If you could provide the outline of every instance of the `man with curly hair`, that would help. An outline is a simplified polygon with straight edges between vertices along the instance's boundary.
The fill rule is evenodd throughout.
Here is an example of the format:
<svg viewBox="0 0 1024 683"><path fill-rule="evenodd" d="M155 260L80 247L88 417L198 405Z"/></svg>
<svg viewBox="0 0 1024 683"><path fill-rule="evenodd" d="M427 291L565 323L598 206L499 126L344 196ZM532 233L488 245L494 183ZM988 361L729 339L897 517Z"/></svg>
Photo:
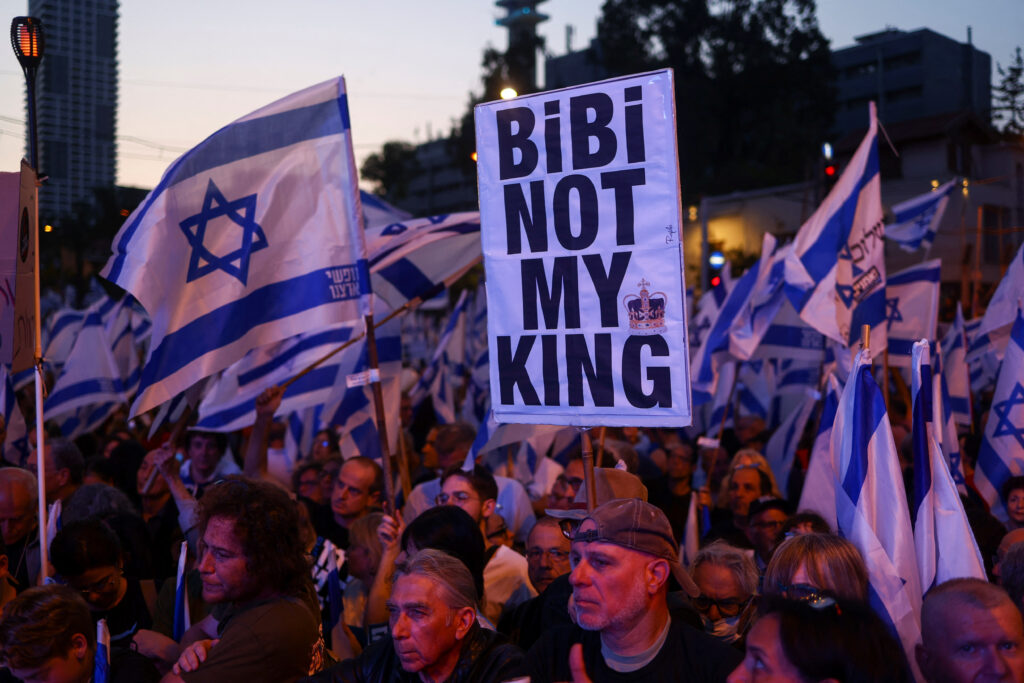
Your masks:
<svg viewBox="0 0 1024 683"><path fill-rule="evenodd" d="M204 600L219 606L216 633L187 646L164 682L202 683L208 681L293 681L321 667L322 641L319 636L319 615L298 530L299 521L296 507L284 491L271 484L233 476L208 488L200 502L201 553L198 565Z"/></svg>

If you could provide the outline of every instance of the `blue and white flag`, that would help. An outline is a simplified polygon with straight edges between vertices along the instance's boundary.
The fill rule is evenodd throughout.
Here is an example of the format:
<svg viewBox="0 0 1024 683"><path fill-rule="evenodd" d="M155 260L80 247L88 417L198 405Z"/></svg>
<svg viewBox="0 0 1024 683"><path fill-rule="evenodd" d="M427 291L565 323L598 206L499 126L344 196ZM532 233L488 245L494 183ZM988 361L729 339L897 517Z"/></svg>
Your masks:
<svg viewBox="0 0 1024 683"><path fill-rule="evenodd" d="M869 578L869 603L899 637L909 661L913 662L915 645L920 641L920 612L922 593L911 523L902 473L882 393L873 377L867 350L861 350L854 362L854 368L841 396L832 433L832 447L839 459L835 489L838 532L857 547L865 561Z"/></svg>
<svg viewBox="0 0 1024 683"><path fill-rule="evenodd" d="M930 249L947 206L951 192L957 184L957 179L955 178L927 193L912 198L892 207L894 218L893 223L885 226L885 236L898 243L903 250L912 252L924 246L926 254Z"/></svg>
<svg viewBox="0 0 1024 683"><path fill-rule="evenodd" d="M953 418L958 424L970 425L972 421L970 374L966 359L966 337L964 320L960 303L958 301L955 318L941 341L942 374L948 390L948 397L943 398L944 406L952 412Z"/></svg>
<svg viewBox="0 0 1024 683"><path fill-rule="evenodd" d="M1024 315L1018 310L1007 347L988 415L983 438L979 451L974 478L975 487L988 504L993 515L1006 524L1008 517L1001 495L1002 486L1010 477L1024 474Z"/></svg>
<svg viewBox="0 0 1024 683"><path fill-rule="evenodd" d="M937 259L921 263L889 276L886 285L885 295L889 364L898 367L910 367L912 346L920 339L935 341L939 306L941 261Z"/></svg>
<svg viewBox="0 0 1024 683"><path fill-rule="evenodd" d="M867 134L833 188L819 207L799 230L786 264L787 293L802 319L824 335L851 348L859 348L861 324L871 325L871 340L877 348L886 348L885 311L886 274L884 261L883 212L881 203L876 110L873 101L869 107L869 126Z"/></svg>
<svg viewBox="0 0 1024 683"><path fill-rule="evenodd" d="M54 313L47 322L46 329L46 343L44 349L44 359L54 367L60 368L68 358L77 335L85 319L86 312L70 308L64 308Z"/></svg>
<svg viewBox="0 0 1024 683"><path fill-rule="evenodd" d="M705 336L698 352L691 362L691 386L694 405L700 405L710 400L716 393L719 382L719 373L722 366L731 362L733 357L729 352L730 342L730 331L734 320L747 307L749 298L765 259L763 258L752 265L734 285L719 309L710 329Z"/></svg>
<svg viewBox="0 0 1024 683"><path fill-rule="evenodd" d="M355 319L368 312L370 290L344 80L339 77L290 95L224 127L175 161L118 233L103 276L132 293L152 317L151 346L132 414L138 414L169 400L199 380L229 366L251 350L307 331Z"/></svg>
<svg viewBox="0 0 1024 683"><path fill-rule="evenodd" d="M487 337L487 315L486 296L482 285L473 297L469 307L465 355L467 368L469 375L465 399L462 405L461 420L478 427L486 418L490 408L489 353Z"/></svg>
<svg viewBox="0 0 1024 683"><path fill-rule="evenodd" d="M363 217L366 228L371 229L375 227L405 221L413 218L411 214L388 203L378 196L360 189L360 198L363 211Z"/></svg>
<svg viewBox="0 0 1024 683"><path fill-rule="evenodd" d="M977 318L965 322L964 328L967 341L967 349L964 360L968 365L971 391L982 392L995 387L1004 354L1009 341L1011 325L984 333L978 333L983 318Z"/></svg>
<svg viewBox="0 0 1024 683"><path fill-rule="evenodd" d="M798 509L816 512L827 522L832 530L837 529L836 498L836 489L838 478L838 460L832 444L832 433L842 388L835 376L829 372L827 378L821 416L806 474Z"/></svg>
<svg viewBox="0 0 1024 683"><path fill-rule="evenodd" d="M110 633L105 619L101 619L97 621L96 647L96 651L94 659L94 669L92 679L92 683L109 683L110 679L111 652L110 649Z"/></svg>
<svg viewBox="0 0 1024 683"><path fill-rule="evenodd" d="M951 406L951 401L944 369L941 365L941 357L939 357L939 366L934 374L932 395L934 407L933 416L933 421L937 426L938 439L951 476L960 495L967 496L968 492L957 426Z"/></svg>
<svg viewBox="0 0 1024 683"><path fill-rule="evenodd" d="M20 466L29 455L27 426L17 401L16 393L10 376L5 365L0 364L0 410L5 423L6 434L3 444L3 457L9 462Z"/></svg>
<svg viewBox="0 0 1024 683"><path fill-rule="evenodd" d="M979 337L1003 330L1013 324L1017 316L1018 303L1024 299L1024 244L1021 245L1010 264L986 308L980 324L974 333L975 337Z"/></svg>
<svg viewBox="0 0 1024 683"><path fill-rule="evenodd" d="M440 424L450 424L456 421L454 400L455 378L459 373L453 371L453 366L460 365L464 367L465 349L466 317L468 293L464 289L452 311L430 363L424 370L418 382L408 395L414 408L429 396L432 400L437 419Z"/></svg>
<svg viewBox="0 0 1024 683"><path fill-rule="evenodd" d="M695 356L714 323L718 318L718 313L732 289L734 284L731 272L731 265L727 260L720 272L720 283L702 294L696 306L696 312L690 320L688 325L689 345L691 356ZM686 300L690 301L689 294Z"/></svg>
<svg viewBox="0 0 1024 683"><path fill-rule="evenodd" d="M825 337L801 319L788 298L784 298L774 318L765 331L758 346L753 355L754 359L771 358L794 360L819 364L825 359Z"/></svg>
<svg viewBox="0 0 1024 683"><path fill-rule="evenodd" d="M764 448L764 455L780 488L785 491L789 479L798 445L816 405L821 398L820 393L808 388L802 403L784 419L769 439Z"/></svg>
<svg viewBox="0 0 1024 683"><path fill-rule="evenodd" d="M393 309L413 299L430 299L460 277L482 259L480 235L480 219L478 211L419 218L367 229L366 238L374 294L383 299Z"/></svg>
<svg viewBox="0 0 1024 683"><path fill-rule="evenodd" d="M685 567L689 568L693 563L699 550L700 533L698 515L697 497L697 492L691 492L683 538L680 545L679 554L681 564Z"/></svg>
<svg viewBox="0 0 1024 683"><path fill-rule="evenodd" d="M772 400L777 390L777 381L774 362L766 360L753 360L740 363L735 391L740 414L760 417L770 424L772 417Z"/></svg>
<svg viewBox="0 0 1024 683"><path fill-rule="evenodd" d="M729 336L729 351L736 358L742 360L751 360L777 315L785 299L783 291L785 259L792 249L791 244L777 249L775 237L767 233L763 237L761 257L757 269L757 275L750 292L730 327Z"/></svg>
<svg viewBox="0 0 1024 683"><path fill-rule="evenodd" d="M541 455L549 450L558 435L570 432L576 432L576 428L568 428L561 426L510 423L497 423L492 410L480 428L463 464L463 470L471 470L479 457L500 447L527 441L532 442L535 454Z"/></svg>
<svg viewBox="0 0 1024 683"><path fill-rule="evenodd" d="M737 361L730 361L723 364L719 369L715 392L712 398L709 418L705 430L710 434L715 434L714 438L721 439L723 430L734 425L734 419L733 395L736 383L737 367Z"/></svg>
<svg viewBox="0 0 1024 683"><path fill-rule="evenodd" d="M913 442L914 466L914 538L922 590L926 592L933 586L954 578L969 577L987 580L984 564L947 462L940 448L939 425L935 420L937 410L932 399L940 377L931 377L931 369L928 363L929 345L923 340L914 344L912 352Z"/></svg>
<svg viewBox="0 0 1024 683"><path fill-rule="evenodd" d="M48 417L54 418L103 405L127 403L134 394L139 381L138 359L131 334L131 311L124 300L105 313L107 302L102 300L89 309L70 354L43 407Z"/></svg>
<svg viewBox="0 0 1024 683"><path fill-rule="evenodd" d="M187 556L188 550L187 541L182 541L180 548L176 577L174 610L172 632L172 638L180 643L181 639L191 626L190 610L187 587Z"/></svg>

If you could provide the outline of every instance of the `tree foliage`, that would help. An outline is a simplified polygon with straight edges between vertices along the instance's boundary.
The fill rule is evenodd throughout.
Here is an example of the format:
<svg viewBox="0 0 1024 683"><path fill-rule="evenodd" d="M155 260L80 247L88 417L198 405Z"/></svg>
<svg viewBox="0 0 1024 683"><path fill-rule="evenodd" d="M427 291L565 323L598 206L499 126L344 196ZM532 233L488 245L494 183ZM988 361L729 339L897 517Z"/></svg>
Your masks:
<svg viewBox="0 0 1024 683"><path fill-rule="evenodd" d="M1022 56L1021 47L1016 47L1014 58L1005 69L997 62L997 71L1001 81L993 88L993 113L997 123L1002 125L999 129L1004 135L1015 136L1024 135L1024 60Z"/></svg>
<svg viewBox="0 0 1024 683"><path fill-rule="evenodd" d="M834 117L835 100L828 42L818 28L814 0L606 0L598 27L602 63L613 76L666 67L674 68L681 177L685 201L693 201L699 196L801 180L812 174L817 154Z"/></svg>
<svg viewBox="0 0 1024 683"><path fill-rule="evenodd" d="M365 158L360 171L362 178L374 183L374 192L393 202L399 202L408 195L409 184L417 175L420 169L416 157L416 146L405 141L389 141L384 143L380 151L371 154Z"/></svg>

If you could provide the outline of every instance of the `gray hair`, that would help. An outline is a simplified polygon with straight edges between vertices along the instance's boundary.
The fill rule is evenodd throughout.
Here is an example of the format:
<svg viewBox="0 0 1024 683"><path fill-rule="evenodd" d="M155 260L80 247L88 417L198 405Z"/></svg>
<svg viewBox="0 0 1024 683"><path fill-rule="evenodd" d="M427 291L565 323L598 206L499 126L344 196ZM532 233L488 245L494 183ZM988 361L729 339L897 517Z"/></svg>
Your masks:
<svg viewBox="0 0 1024 683"><path fill-rule="evenodd" d="M65 524L74 521L90 519L106 519L122 514L137 516L138 513L130 499L120 489L101 483L84 485L79 488L64 502L62 510L62 520Z"/></svg>
<svg viewBox="0 0 1024 683"><path fill-rule="evenodd" d="M72 484L79 484L83 481L85 470L85 462L82 453L74 442L64 438L52 438L46 445L50 446L50 456L53 460L55 470L68 469Z"/></svg>
<svg viewBox="0 0 1024 683"><path fill-rule="evenodd" d="M1019 542L1012 545L1006 553L1000 565L1000 577L1001 583L1015 604L1019 608L1024 598L1024 542Z"/></svg>
<svg viewBox="0 0 1024 683"><path fill-rule="evenodd" d="M0 469L0 486L7 487L14 485L19 485L25 488L32 503L35 504L38 500L38 481L34 474L28 470L18 467L4 467Z"/></svg>
<svg viewBox="0 0 1024 683"><path fill-rule="evenodd" d="M759 573L752 560L746 552L721 540L717 540L699 550L691 568L691 576L695 575L697 569L704 563L726 568L733 573L742 590L748 595L752 595L757 592Z"/></svg>
<svg viewBox="0 0 1024 683"><path fill-rule="evenodd" d="M445 601L450 609L457 610L467 607L477 609L476 587L472 576L464 564L459 560L439 550L433 549L422 549L407 560L404 567L399 568L395 577L416 575L421 576L440 586L445 594Z"/></svg>

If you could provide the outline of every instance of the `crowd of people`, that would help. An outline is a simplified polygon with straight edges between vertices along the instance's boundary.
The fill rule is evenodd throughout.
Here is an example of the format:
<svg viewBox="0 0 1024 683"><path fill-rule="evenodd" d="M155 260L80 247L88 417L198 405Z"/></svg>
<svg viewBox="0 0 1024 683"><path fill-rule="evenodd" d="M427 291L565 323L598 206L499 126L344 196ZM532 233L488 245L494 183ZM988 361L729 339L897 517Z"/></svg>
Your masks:
<svg viewBox="0 0 1024 683"><path fill-rule="evenodd" d="M362 456L342 458L334 429L317 434L311 453L283 468L267 461L283 437L273 418L281 393L273 388L258 398L256 423L242 435L187 431L178 443L147 440L128 423L110 424L104 431L73 443L53 433L25 461L0 467L0 679L62 683L109 681L746 681L1024 681L1024 501L1024 478L1011 480L1004 492L1013 528L1002 527L972 496L964 501L991 579L957 578L930 588L923 601L921 640L909 654L876 609L865 561L856 547L814 513L798 510L801 468L786 482L777 482L760 451L765 441L763 421L744 417L716 446L700 447L676 429L609 428L597 448L593 501L588 501L582 453L578 447L545 464L547 475L523 486L504 454L465 462L477 432L462 422L417 429L404 411L401 452L408 455L407 489L396 474L397 501L387 500L382 463ZM48 541L48 566L40 564L36 467L41 456L46 503L60 503ZM691 528L704 528L694 554L682 552Z"/></svg>

